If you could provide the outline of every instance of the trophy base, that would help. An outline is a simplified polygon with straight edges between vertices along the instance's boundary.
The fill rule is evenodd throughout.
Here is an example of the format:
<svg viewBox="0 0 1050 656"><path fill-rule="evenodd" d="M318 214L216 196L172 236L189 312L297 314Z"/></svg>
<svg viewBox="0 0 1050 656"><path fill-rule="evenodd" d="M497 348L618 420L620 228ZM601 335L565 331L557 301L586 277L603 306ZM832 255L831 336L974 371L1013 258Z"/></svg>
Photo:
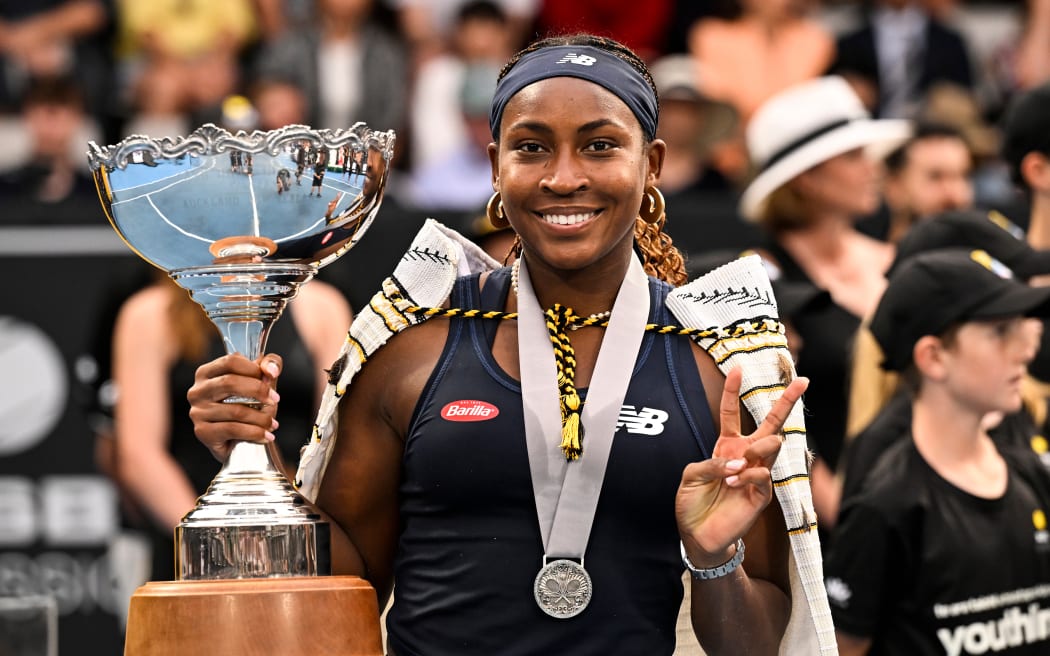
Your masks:
<svg viewBox="0 0 1050 656"><path fill-rule="evenodd" d="M125 645L124 656L185 656L189 654L251 654L261 656L287 656L291 654L337 654L349 656L383 656L378 603L374 589L363 579L350 576L326 576L247 580L150 582L138 588L131 599Z"/></svg>

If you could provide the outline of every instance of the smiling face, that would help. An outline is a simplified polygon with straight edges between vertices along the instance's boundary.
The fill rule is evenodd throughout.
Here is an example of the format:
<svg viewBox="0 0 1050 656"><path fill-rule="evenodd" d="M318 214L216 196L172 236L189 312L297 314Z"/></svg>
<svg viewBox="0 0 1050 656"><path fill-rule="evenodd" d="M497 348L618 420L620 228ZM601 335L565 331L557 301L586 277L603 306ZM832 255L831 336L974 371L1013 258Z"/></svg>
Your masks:
<svg viewBox="0 0 1050 656"><path fill-rule="evenodd" d="M489 147L495 189L500 192L507 217L521 240L533 271L540 267L564 272L577 271L598 265L604 269L625 271L628 254L632 249L634 228L645 187L656 184L665 149L662 141L647 142L638 119L618 96L593 83L576 78L557 77L530 84L515 95L506 106L501 121L499 142Z"/></svg>

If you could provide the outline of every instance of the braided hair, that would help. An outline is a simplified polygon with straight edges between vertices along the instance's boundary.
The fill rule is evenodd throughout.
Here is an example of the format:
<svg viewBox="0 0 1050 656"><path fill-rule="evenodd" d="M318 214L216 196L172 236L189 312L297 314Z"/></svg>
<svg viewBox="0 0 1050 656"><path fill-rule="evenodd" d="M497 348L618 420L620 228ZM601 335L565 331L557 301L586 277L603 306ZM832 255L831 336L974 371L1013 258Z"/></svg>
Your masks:
<svg viewBox="0 0 1050 656"><path fill-rule="evenodd" d="M650 224L640 218L636 219L634 234L646 273L676 286L684 285L688 280L682 255L674 245L670 236L662 231L667 217L662 216L655 222ZM655 83L644 61L628 47L610 38L589 34L576 34L544 38L533 42L513 56L500 70L499 79L503 78L523 56L540 49L561 46L589 46L601 49L612 54L627 63L643 77L655 95L659 108L659 97ZM514 249L520 251L520 242L516 239Z"/></svg>

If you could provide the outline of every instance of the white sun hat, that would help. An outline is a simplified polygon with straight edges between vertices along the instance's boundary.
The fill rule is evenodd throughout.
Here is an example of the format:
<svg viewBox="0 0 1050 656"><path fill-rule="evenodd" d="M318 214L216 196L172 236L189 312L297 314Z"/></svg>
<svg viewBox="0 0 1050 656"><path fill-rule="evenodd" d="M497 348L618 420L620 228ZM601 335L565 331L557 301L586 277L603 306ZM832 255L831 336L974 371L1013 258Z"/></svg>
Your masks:
<svg viewBox="0 0 1050 656"><path fill-rule="evenodd" d="M747 126L746 139L749 156L758 173L743 193L740 202L740 212L748 220L755 221L760 218L771 194L798 175L838 155L863 147L871 158L882 158L908 139L912 132L911 122L904 120L873 120L847 81L837 75L812 79L793 86L768 99L755 113Z"/></svg>

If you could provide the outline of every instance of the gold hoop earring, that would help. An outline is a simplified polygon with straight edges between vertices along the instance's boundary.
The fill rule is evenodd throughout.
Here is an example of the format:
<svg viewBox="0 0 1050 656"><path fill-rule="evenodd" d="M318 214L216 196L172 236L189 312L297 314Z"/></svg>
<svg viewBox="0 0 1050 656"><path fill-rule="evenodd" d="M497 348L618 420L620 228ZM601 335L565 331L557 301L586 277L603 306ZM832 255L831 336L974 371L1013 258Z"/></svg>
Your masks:
<svg viewBox="0 0 1050 656"><path fill-rule="evenodd" d="M654 186L650 186L645 191L642 204L639 212L639 216L646 224L657 224L664 218L665 212L665 201L663 196L659 189Z"/></svg>
<svg viewBox="0 0 1050 656"><path fill-rule="evenodd" d="M509 227L509 222L506 217L500 193L495 191L490 198L486 206L486 215L491 225L498 229Z"/></svg>

